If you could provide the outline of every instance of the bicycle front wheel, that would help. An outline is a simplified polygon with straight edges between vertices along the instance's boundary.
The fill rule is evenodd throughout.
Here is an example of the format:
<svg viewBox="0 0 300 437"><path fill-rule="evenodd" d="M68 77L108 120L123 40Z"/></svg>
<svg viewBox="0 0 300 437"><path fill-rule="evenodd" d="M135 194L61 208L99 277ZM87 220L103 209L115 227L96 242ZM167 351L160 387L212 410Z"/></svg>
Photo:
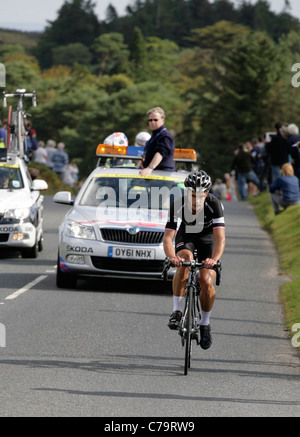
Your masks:
<svg viewBox="0 0 300 437"><path fill-rule="evenodd" d="M192 312L193 298L192 300L193 294L193 287L190 286L187 291L188 295L187 309L186 318L186 324L185 329L186 327L185 338L185 356L184 375L187 375L189 369L191 364L191 354L192 342L191 344L192 336Z"/></svg>

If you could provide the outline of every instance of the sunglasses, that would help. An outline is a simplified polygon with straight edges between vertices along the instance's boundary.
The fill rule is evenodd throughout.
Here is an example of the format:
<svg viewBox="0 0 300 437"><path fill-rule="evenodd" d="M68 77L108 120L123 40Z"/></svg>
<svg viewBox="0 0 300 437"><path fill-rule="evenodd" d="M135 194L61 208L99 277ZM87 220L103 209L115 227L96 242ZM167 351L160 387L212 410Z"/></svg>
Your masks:
<svg viewBox="0 0 300 437"><path fill-rule="evenodd" d="M152 121L156 122L160 119L148 119L148 122L154 122Z"/></svg>

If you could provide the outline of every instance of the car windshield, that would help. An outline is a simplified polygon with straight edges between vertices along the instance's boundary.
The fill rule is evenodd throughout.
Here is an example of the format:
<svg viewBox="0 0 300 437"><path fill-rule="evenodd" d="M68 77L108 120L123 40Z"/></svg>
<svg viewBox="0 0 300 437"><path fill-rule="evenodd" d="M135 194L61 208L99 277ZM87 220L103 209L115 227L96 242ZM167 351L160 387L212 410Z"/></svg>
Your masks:
<svg viewBox="0 0 300 437"><path fill-rule="evenodd" d="M160 210L168 210L170 202L181 196L183 192L183 179L177 178L152 176L144 177L137 175L130 175L120 177L116 175L107 176L96 175L90 181L80 201L80 205L99 207L134 208L140 208Z"/></svg>
<svg viewBox="0 0 300 437"><path fill-rule="evenodd" d="M10 167L12 166L3 165L1 166L0 167L0 189L19 189L24 188L23 180L22 177L20 169L18 166Z"/></svg>

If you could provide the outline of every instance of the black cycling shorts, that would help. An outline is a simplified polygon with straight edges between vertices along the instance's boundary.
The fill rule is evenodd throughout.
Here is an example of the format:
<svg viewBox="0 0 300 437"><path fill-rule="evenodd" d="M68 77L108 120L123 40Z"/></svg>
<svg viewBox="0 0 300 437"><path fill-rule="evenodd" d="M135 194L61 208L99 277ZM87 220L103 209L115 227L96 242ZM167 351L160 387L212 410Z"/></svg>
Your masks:
<svg viewBox="0 0 300 437"><path fill-rule="evenodd" d="M211 258L213 250L214 245L214 241L208 242L204 242L200 240L195 238L191 238L191 235L187 234L184 235L178 232L175 239L175 249L176 255L180 250L186 249L190 251L194 254L197 250L197 256L198 262L202 262L207 258Z"/></svg>

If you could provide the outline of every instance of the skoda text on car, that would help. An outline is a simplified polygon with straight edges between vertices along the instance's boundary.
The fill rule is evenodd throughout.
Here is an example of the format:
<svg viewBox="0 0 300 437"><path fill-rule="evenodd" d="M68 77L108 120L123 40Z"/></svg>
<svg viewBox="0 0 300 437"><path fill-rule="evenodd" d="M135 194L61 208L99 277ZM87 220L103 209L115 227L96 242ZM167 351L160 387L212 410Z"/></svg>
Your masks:
<svg viewBox="0 0 300 437"><path fill-rule="evenodd" d="M58 192L54 197L54 202L68 204L72 207L65 217L59 229L59 240L57 270L57 286L62 288L75 287L78 278L89 276L103 276L161 279L161 275L165 258L163 247L163 238L165 225L167 221L170 199L181 196L187 172L183 171L169 172L153 171L151 175L145 176L140 176L140 170L130 165L132 156L128 149L134 149L135 154L138 148L108 146L99 145L97 150L100 160L109 156L116 166L99 166L88 176L74 202L69 192ZM182 156L180 160L195 161L195 153L192 149L192 158L185 159L184 153L176 152Z"/></svg>
<svg viewBox="0 0 300 437"><path fill-rule="evenodd" d="M2 252L8 247L20 250L23 258L37 258L39 250L42 250L43 232L43 197L39 192L48 188L47 182L40 180L32 180L24 160L16 156L5 153L0 162L0 251Z"/></svg>

